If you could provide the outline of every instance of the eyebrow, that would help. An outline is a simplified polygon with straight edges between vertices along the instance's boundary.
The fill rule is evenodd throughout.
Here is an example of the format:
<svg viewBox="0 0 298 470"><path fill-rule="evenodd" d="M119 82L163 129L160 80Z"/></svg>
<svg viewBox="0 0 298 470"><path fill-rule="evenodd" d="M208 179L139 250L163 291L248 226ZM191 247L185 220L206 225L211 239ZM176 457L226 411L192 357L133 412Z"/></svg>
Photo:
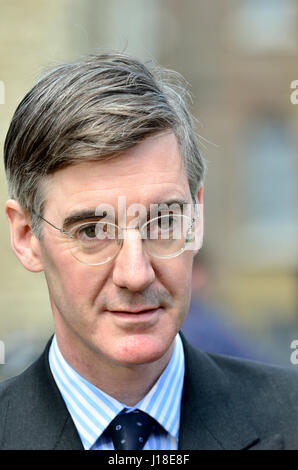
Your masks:
<svg viewBox="0 0 298 470"><path fill-rule="evenodd" d="M73 213L68 216L64 219L62 227L64 231L68 231L70 227L77 223L90 219L94 219L99 220L104 216L96 215L96 209L85 209ZM183 199L172 198L167 200L162 200L158 202L150 203L151 204L158 205L165 204L169 206L175 204L179 206L182 211L183 205L191 203L187 200Z"/></svg>
<svg viewBox="0 0 298 470"><path fill-rule="evenodd" d="M96 215L95 210L91 209L86 209L79 211L72 214L66 217L63 222L63 226L62 227L64 231L66 231L72 226L75 224L85 220L92 219L100 219L100 216Z"/></svg>

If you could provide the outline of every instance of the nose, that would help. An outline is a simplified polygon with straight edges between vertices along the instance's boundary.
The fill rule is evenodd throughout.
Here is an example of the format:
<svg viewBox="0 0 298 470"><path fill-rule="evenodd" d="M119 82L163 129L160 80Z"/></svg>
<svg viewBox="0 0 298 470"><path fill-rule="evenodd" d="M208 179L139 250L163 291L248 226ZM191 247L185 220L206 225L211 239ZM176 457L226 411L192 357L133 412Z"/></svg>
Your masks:
<svg viewBox="0 0 298 470"><path fill-rule="evenodd" d="M126 236L124 237L120 251L114 261L113 276L113 282L119 287L124 287L133 292L142 291L154 281L155 277L155 273L152 267L149 257L144 249L142 240L138 229L125 229Z"/></svg>

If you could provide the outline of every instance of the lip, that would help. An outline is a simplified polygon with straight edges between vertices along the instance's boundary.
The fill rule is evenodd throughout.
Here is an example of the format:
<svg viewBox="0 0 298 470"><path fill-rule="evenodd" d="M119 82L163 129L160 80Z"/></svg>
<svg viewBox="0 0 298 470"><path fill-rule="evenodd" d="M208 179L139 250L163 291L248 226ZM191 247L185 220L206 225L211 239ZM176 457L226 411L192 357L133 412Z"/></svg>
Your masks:
<svg viewBox="0 0 298 470"><path fill-rule="evenodd" d="M138 322L142 321L143 322L147 320L152 320L158 317L162 310L161 306L156 308L150 309L132 312L133 311L105 311L109 314L110 314L116 318L121 319L128 321L134 322Z"/></svg>
<svg viewBox="0 0 298 470"><path fill-rule="evenodd" d="M137 314L148 313L155 310L159 309L161 307L152 307L148 306L150 307L144 307L133 310L129 309L115 310L109 310L110 313L118 313L133 314Z"/></svg>

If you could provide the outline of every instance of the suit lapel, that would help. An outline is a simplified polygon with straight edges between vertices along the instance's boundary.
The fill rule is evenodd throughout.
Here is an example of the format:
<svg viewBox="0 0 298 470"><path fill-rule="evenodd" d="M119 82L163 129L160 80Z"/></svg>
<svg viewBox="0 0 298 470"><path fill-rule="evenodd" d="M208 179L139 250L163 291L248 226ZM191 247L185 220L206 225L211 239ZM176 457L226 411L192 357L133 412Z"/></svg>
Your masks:
<svg viewBox="0 0 298 470"><path fill-rule="evenodd" d="M59 435L53 450L84 450L83 446L74 424L69 414L68 417L63 427L60 435Z"/></svg>
<svg viewBox="0 0 298 470"><path fill-rule="evenodd" d="M208 449L241 449L248 448L260 441L258 436L246 417L243 409L238 410L229 399L229 388L232 384L228 384L224 374L209 357L206 353L195 350L181 334L185 353L185 377L182 401L179 443L179 449L195 449L199 450Z"/></svg>
<svg viewBox="0 0 298 470"><path fill-rule="evenodd" d="M5 427L3 434L3 449L18 449L25 450L29 449L40 450L69 449L73 450L78 449L83 449L81 441L61 395L55 383L50 370L48 360L49 342L43 354L24 374L16 379L21 385L15 388L14 395L7 405L6 422L15 424Z"/></svg>
<svg viewBox="0 0 298 470"><path fill-rule="evenodd" d="M45 378L48 382L48 387L50 400L52 400L52 407L54 410L51 421L51 443L49 440L47 445L50 445L53 450L83 450L83 446L81 440L63 399L51 373L48 358L50 344L48 344L43 358L45 367ZM42 402L41 404L42 408L44 405ZM48 433L47 434L47 438L49 438Z"/></svg>

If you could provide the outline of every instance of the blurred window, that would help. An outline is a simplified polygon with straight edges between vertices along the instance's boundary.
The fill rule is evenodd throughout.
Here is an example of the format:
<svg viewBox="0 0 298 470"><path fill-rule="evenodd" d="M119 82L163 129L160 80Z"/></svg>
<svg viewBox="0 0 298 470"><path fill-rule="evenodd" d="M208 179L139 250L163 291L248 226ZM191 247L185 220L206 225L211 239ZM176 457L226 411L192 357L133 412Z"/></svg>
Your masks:
<svg viewBox="0 0 298 470"><path fill-rule="evenodd" d="M295 0L243 0L241 1L236 1L231 12L226 18L224 22L224 39L234 48L241 49L241 52L245 52L254 54L279 53L284 53L295 54L297 51L297 4Z"/></svg>
<svg viewBox="0 0 298 470"><path fill-rule="evenodd" d="M243 194L242 195L242 224L243 235L251 249L261 261L272 262L278 261L284 264L295 263L294 254L297 250L297 198L296 179L297 175L296 160L296 151L294 143L285 121L279 116L270 115L253 119L246 127L241 139L241 151L243 151L243 159L240 167Z"/></svg>

